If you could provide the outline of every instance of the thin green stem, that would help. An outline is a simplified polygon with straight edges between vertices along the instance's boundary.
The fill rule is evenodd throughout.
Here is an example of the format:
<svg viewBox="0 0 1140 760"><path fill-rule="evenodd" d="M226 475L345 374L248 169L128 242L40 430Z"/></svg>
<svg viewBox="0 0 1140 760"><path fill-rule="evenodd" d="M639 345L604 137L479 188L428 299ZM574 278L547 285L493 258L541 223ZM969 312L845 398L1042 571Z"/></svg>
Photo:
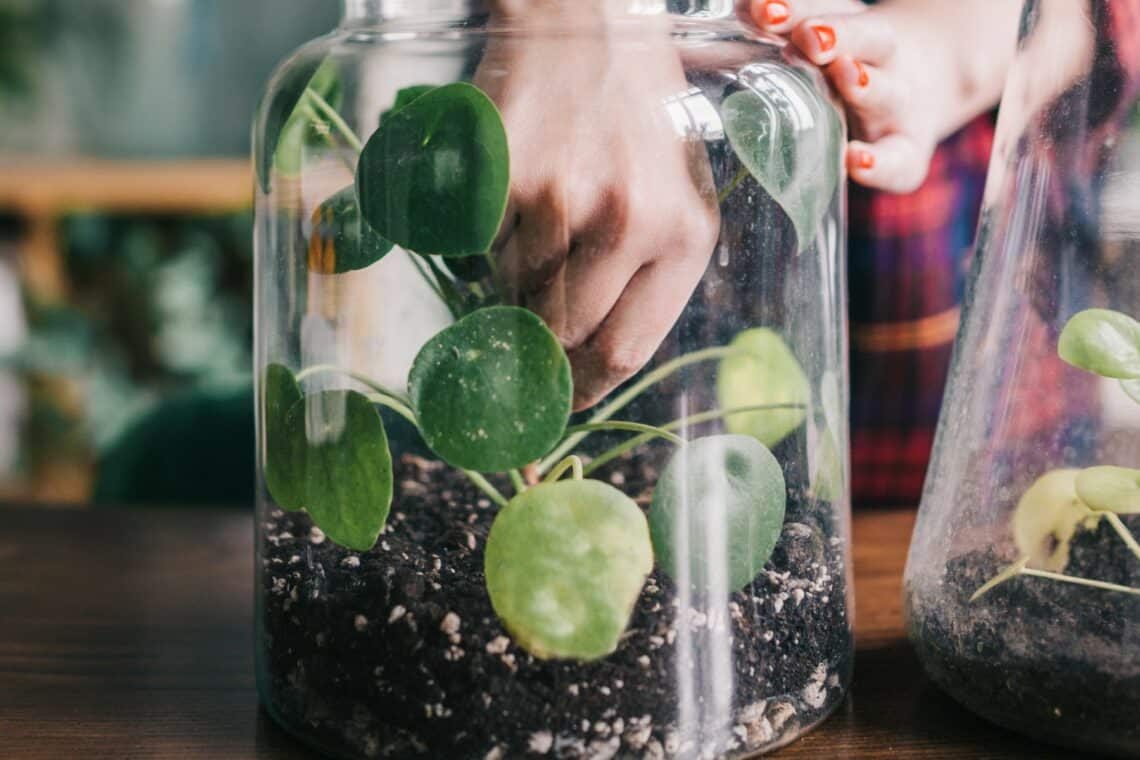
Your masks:
<svg viewBox="0 0 1140 760"><path fill-rule="evenodd" d="M1140 560L1140 544L1131 532L1116 513L1110 512L1101 512L1135 556Z"/></svg>
<svg viewBox="0 0 1140 760"><path fill-rule="evenodd" d="M524 479L518 469L511 469L508 473L513 486L518 494L526 491L528 487Z"/></svg>
<svg viewBox="0 0 1140 760"><path fill-rule="evenodd" d="M582 480L584 473L582 460L577 455L570 455L557 465L551 471L544 480L544 483L553 483L558 481L567 470L573 470L572 476L574 480Z"/></svg>
<svg viewBox="0 0 1140 760"><path fill-rule="evenodd" d="M458 319L460 317L456 313L433 276L426 268L418 255L410 251L405 251L413 265L422 278L435 294L448 308L454 318Z"/></svg>
<svg viewBox="0 0 1140 760"><path fill-rule="evenodd" d="M484 476L477 472L469 470L462 470L467 477L495 503L502 508L508 506L508 500L500 493L496 487L487 480Z"/></svg>
<svg viewBox="0 0 1140 760"><path fill-rule="evenodd" d="M349 146L359 153L363 150L363 143L353 130L348 125L334 108L317 92L310 87L305 89L305 95L313 102L316 107L342 135Z"/></svg>
<svg viewBox="0 0 1140 760"><path fill-rule="evenodd" d="M660 430L670 431L738 414L760 411L789 410L801 410L805 408L803 404L788 404L757 405L738 407L727 410L715 410L694 414L661 426ZM659 436L656 432L636 436L602 453L591 461L585 469L585 474L589 475L611 461Z"/></svg>
<svg viewBox="0 0 1140 760"><path fill-rule="evenodd" d="M630 386L589 418L588 423L602 422L609 419L647 389L690 365L746 353L742 350L729 347L714 347L690 353L667 362L647 373L639 380ZM539 473L544 473L563 458L590 433L581 432L569 436L552 452L539 463Z"/></svg>
<svg viewBox="0 0 1140 760"><path fill-rule="evenodd" d="M388 396L378 393L371 393L366 395L369 400L393 410L399 414L414 426L418 427L418 423L412 410L404 404Z"/></svg>
<svg viewBox="0 0 1140 760"><path fill-rule="evenodd" d="M1099 589L1118 592L1140 596L1140 588L1131 587L1113 583L1088 579L1047 571L1026 568L1021 570L1020 574L1028 576L1041 578Z"/></svg>
<svg viewBox="0 0 1140 760"><path fill-rule="evenodd" d="M440 289L442 298L457 319L463 317L463 298L457 290L447 273L442 270L432 257L426 255L424 259L431 270Z"/></svg>
<svg viewBox="0 0 1140 760"><path fill-rule="evenodd" d="M323 125L324 120L322 120L310 103L304 103L301 110L302 114L307 117L319 134L330 147L336 150L337 157L345 166L350 173L355 173L355 165L352 159L345 155L340 149L345 146L335 138L331 130L327 126L317 127L318 122Z"/></svg>
<svg viewBox="0 0 1140 760"><path fill-rule="evenodd" d="M319 364L308 367L296 374L296 381L300 383L312 376L323 373L336 374L341 374L358 382L379 394L407 405L409 401L406 395L390 389L373 379L363 374L330 364Z"/></svg>
<svg viewBox="0 0 1140 760"><path fill-rule="evenodd" d="M733 178L718 195L718 204L722 204L739 186L749 175L749 171L746 166L742 166Z"/></svg>
<svg viewBox="0 0 1140 760"><path fill-rule="evenodd" d="M599 423L587 423L571 427L566 431L571 434L586 432L605 431L609 430L637 432L649 436L663 438L677 445L683 445L685 440L663 428L629 421L608 421Z"/></svg>

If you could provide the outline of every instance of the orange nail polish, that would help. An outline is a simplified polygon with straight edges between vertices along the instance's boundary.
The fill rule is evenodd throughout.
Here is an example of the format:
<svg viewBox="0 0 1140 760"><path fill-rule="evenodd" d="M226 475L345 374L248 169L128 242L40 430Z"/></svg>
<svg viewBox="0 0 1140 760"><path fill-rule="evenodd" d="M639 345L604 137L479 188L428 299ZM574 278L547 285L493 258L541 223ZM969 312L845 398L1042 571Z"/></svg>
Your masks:
<svg viewBox="0 0 1140 760"><path fill-rule="evenodd" d="M836 37L835 32L831 27L824 25L812 26L812 29L818 40L822 52L827 52L834 48L836 43Z"/></svg>
<svg viewBox="0 0 1140 760"><path fill-rule="evenodd" d="M855 162L858 167L865 170L869 170L873 168L875 164L875 158L869 151L861 150L856 152L855 157Z"/></svg>
<svg viewBox="0 0 1140 760"><path fill-rule="evenodd" d="M764 4L764 20L767 25L778 25L787 21L790 16L790 11L788 5L781 0L772 0Z"/></svg>
<svg viewBox="0 0 1140 760"><path fill-rule="evenodd" d="M867 87L869 84L869 76L863 64L859 61L855 61L855 66L858 73L858 85L861 87Z"/></svg>

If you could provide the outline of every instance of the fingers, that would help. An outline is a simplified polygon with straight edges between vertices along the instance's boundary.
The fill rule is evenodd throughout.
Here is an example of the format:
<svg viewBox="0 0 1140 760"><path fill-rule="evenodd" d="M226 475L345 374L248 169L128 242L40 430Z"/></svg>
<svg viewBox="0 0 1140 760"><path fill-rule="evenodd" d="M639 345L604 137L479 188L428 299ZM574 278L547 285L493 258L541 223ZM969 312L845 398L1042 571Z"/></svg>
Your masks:
<svg viewBox="0 0 1140 760"><path fill-rule="evenodd" d="M564 193L549 188L540 192L532 199L518 202L516 212L506 223L515 225L502 245L498 258L500 283L513 300L517 300L529 293L534 293L546 288L559 272L564 264L570 248L570 232L566 210L567 202Z"/></svg>
<svg viewBox="0 0 1140 760"><path fill-rule="evenodd" d="M640 370L647 363L679 317L701 277L707 258L696 256L652 262L639 269L627 286L620 299L595 333L582 345L569 352L575 388L574 407L578 411L593 406L615 388Z"/></svg>
<svg viewBox="0 0 1140 760"><path fill-rule="evenodd" d="M876 141L889 132L903 106L902 94L895 78L882 70L847 56L842 56L825 69L825 73L844 102L848 116L849 129L854 138L870 142Z"/></svg>
<svg viewBox="0 0 1140 760"><path fill-rule="evenodd" d="M840 56L848 56L872 65L881 65L887 62L896 50L895 37L891 25L878 14L868 13L842 15L814 15L791 30L788 39L808 60L819 66L828 66Z"/></svg>
<svg viewBox="0 0 1140 760"><path fill-rule="evenodd" d="M865 186L894 193L907 193L916 190L926 178L934 146L921 145L907 134L891 134L872 144L856 141L849 143L847 151L847 166L851 179Z"/></svg>
<svg viewBox="0 0 1140 760"><path fill-rule="evenodd" d="M849 13L861 10L861 3L850 0L743 0L737 5L742 17L764 31L776 34L785 34L812 15Z"/></svg>

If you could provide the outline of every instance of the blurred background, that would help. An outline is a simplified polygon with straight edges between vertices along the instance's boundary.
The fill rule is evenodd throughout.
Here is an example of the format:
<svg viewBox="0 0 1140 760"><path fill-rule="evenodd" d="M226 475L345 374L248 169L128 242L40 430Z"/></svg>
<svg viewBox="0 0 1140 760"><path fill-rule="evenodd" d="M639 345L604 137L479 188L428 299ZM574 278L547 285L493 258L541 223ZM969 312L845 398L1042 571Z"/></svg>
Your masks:
<svg viewBox="0 0 1140 760"><path fill-rule="evenodd" d="M0 503L189 505L249 503L254 465L251 379L252 183L248 154L250 126L261 88L276 64L300 43L333 29L340 8L337 0L0 0Z"/></svg>

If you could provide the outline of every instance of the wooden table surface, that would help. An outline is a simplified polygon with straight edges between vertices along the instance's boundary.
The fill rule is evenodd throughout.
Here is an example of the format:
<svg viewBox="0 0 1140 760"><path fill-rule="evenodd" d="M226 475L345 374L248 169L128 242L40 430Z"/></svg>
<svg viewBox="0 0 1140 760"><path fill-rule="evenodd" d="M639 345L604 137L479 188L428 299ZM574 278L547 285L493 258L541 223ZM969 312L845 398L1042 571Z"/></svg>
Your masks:
<svg viewBox="0 0 1140 760"><path fill-rule="evenodd" d="M96 512L5 509L0 534L0 756L9 760L77 758L308 758L259 711L253 679L252 640L253 524L248 515L223 512L109 511ZM914 516L906 510L861 513L854 521L858 648L854 686L849 700L824 726L773 756L778 759L1003 758L1072 758L1074 754L1056 752L998 730L962 710L925 681L903 634L900 598L901 573Z"/></svg>

